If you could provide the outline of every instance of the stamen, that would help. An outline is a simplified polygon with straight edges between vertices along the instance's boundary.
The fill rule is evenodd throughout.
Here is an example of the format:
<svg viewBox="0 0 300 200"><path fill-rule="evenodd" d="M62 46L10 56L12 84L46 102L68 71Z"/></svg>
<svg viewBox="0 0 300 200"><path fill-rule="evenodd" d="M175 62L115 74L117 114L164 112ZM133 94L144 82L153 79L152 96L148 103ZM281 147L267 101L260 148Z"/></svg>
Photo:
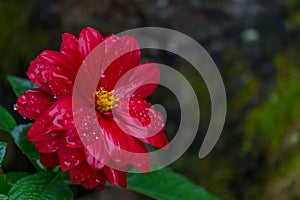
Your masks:
<svg viewBox="0 0 300 200"><path fill-rule="evenodd" d="M115 90L113 90L109 92L105 90L102 88L100 88L100 90L95 92L96 98L96 102L98 106L97 109L101 112L105 112L109 111L114 108L118 106L117 101L119 101L118 95L113 95L114 91Z"/></svg>

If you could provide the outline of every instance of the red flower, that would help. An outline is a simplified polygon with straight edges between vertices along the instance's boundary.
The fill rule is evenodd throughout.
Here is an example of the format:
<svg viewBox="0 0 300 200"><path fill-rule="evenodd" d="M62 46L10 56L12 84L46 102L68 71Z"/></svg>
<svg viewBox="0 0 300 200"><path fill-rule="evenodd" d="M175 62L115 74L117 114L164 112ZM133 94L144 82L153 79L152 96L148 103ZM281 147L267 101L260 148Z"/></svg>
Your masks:
<svg viewBox="0 0 300 200"><path fill-rule="evenodd" d="M162 115L157 111L144 99L153 93L156 88L159 77L159 69L156 64L152 63L139 64L140 54L136 40L129 36L118 37L113 35L105 38L97 31L91 28L81 30L78 40L74 35L68 33L62 34L62 43L59 52L48 50L43 51L38 57L31 62L27 74L28 78L39 88L29 90L18 97L16 108L20 114L35 121L27 133L29 141L34 142L36 148L40 153L40 159L42 164L47 167L53 167L59 164L63 171L68 171L72 181L80 183L87 189L98 188L103 189L107 179L112 185L126 186L126 168L131 164L143 172L150 171L150 156L144 156L138 159L129 155L122 154L122 151L136 153L148 154L143 142L147 143L158 148L166 147L168 143L163 131ZM103 42L103 53L97 57L103 63L98 67L95 63L81 64L85 61L89 62L92 50ZM88 88L93 88L88 80L95 74L92 70L101 70L104 65L108 65L101 77L96 90L91 92ZM89 71L90 77L86 78L87 83L75 88L74 86L78 72L83 69ZM96 126L89 126L96 121L91 118L91 109L96 116L97 128L100 135L91 132ZM125 48L127 53L112 62L112 56L121 53ZM84 93L84 95L74 99L74 88L78 90L79 94ZM74 111L75 102L83 106ZM80 121L79 126L75 121L74 112ZM149 78L153 83L142 86ZM124 74L128 77L119 83L118 82ZM126 113L127 104L129 102L129 117ZM81 132L86 129L88 134ZM159 132L153 135L153 131ZM86 96L87 92L91 96Z"/></svg>

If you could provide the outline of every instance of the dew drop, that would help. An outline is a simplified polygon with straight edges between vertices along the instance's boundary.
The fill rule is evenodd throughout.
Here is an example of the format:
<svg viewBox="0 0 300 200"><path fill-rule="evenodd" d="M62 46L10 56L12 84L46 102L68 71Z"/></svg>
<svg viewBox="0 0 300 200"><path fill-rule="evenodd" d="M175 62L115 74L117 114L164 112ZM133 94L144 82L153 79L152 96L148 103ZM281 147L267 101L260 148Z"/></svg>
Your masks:
<svg viewBox="0 0 300 200"><path fill-rule="evenodd" d="M65 161L64 164L64 165L69 167L71 164L71 162L69 162Z"/></svg>
<svg viewBox="0 0 300 200"><path fill-rule="evenodd" d="M14 104L13 106L13 110L18 110L18 108L17 104Z"/></svg>
<svg viewBox="0 0 300 200"><path fill-rule="evenodd" d="M144 116L144 113L143 112L139 112L139 116Z"/></svg>
<svg viewBox="0 0 300 200"><path fill-rule="evenodd" d="M68 113L64 115L64 118L68 119L71 118L71 114L68 114Z"/></svg>
<svg viewBox="0 0 300 200"><path fill-rule="evenodd" d="M63 126L64 124L65 126L69 124L69 121L67 120L63 120L62 124L63 122Z"/></svg>
<svg viewBox="0 0 300 200"><path fill-rule="evenodd" d="M28 100L26 96L24 95L22 95L18 100L19 103L24 105L25 104L29 101Z"/></svg>

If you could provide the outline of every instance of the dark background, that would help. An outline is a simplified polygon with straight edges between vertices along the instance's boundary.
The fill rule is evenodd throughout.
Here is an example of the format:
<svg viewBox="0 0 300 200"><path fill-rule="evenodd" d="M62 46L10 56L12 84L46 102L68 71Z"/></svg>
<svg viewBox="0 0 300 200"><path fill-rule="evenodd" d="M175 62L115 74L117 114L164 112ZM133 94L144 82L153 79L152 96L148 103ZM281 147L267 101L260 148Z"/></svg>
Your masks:
<svg viewBox="0 0 300 200"><path fill-rule="evenodd" d="M300 34L300 2L295 0L280 1L276 0L172 0L103 0L99 1L93 0L80 1L76 0L41 0L14 0L8 1L0 0L0 104L6 107L19 122L25 121L12 109L16 98L13 94L6 77L10 74L24 77L30 61L44 49L58 50L62 33L69 32L78 35L81 29L88 26L96 28L105 36L112 33L116 33L137 27L156 26L174 29L188 35L198 41L210 54L219 68L225 83L228 101L228 107L226 124L220 139L213 151L202 160L197 157L198 150L208 125L210 114L210 102L206 87L202 80L194 74L192 67L174 55L163 52L143 52L146 60L158 59L166 64L173 66L187 77L198 94L201 111L201 120L198 136L187 153L170 166L194 182L205 187L208 191L226 200L267 199L300 199L300 102L300 76L299 72ZM150 99L165 104L170 116L167 126L167 135L171 138L177 127L178 118L180 115L177 102L172 95L160 88ZM11 143L4 167L8 170L32 170L30 164ZM116 198L141 199L132 193L111 189L100 194L102 199ZM96 195L85 191L78 187L74 188L76 199L86 195ZM6 134L1 132L1 140L10 140Z"/></svg>

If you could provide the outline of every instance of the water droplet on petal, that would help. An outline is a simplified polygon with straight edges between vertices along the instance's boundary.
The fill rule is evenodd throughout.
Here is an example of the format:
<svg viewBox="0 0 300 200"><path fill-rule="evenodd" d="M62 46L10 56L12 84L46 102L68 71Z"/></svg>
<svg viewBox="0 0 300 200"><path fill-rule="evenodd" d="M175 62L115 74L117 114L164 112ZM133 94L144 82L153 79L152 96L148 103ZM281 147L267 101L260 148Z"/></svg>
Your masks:
<svg viewBox="0 0 300 200"><path fill-rule="evenodd" d="M140 100L137 100L137 103L141 105L143 103L142 100L138 99Z"/></svg>
<svg viewBox="0 0 300 200"><path fill-rule="evenodd" d="M20 96L20 98L18 100L19 103L24 105L25 104L26 104L28 100L26 96L24 95Z"/></svg>
<svg viewBox="0 0 300 200"><path fill-rule="evenodd" d="M64 164L65 166L69 167L71 164L71 162L69 162L65 161Z"/></svg>
<svg viewBox="0 0 300 200"><path fill-rule="evenodd" d="M64 115L64 118L68 119L71 118L71 114L68 114L68 113Z"/></svg>
<svg viewBox="0 0 300 200"><path fill-rule="evenodd" d="M65 126L69 124L69 121L67 120L63 120L62 124L63 122L63 126L64 124Z"/></svg>
<svg viewBox="0 0 300 200"><path fill-rule="evenodd" d="M13 106L13 110L18 110L18 107L15 103Z"/></svg>

